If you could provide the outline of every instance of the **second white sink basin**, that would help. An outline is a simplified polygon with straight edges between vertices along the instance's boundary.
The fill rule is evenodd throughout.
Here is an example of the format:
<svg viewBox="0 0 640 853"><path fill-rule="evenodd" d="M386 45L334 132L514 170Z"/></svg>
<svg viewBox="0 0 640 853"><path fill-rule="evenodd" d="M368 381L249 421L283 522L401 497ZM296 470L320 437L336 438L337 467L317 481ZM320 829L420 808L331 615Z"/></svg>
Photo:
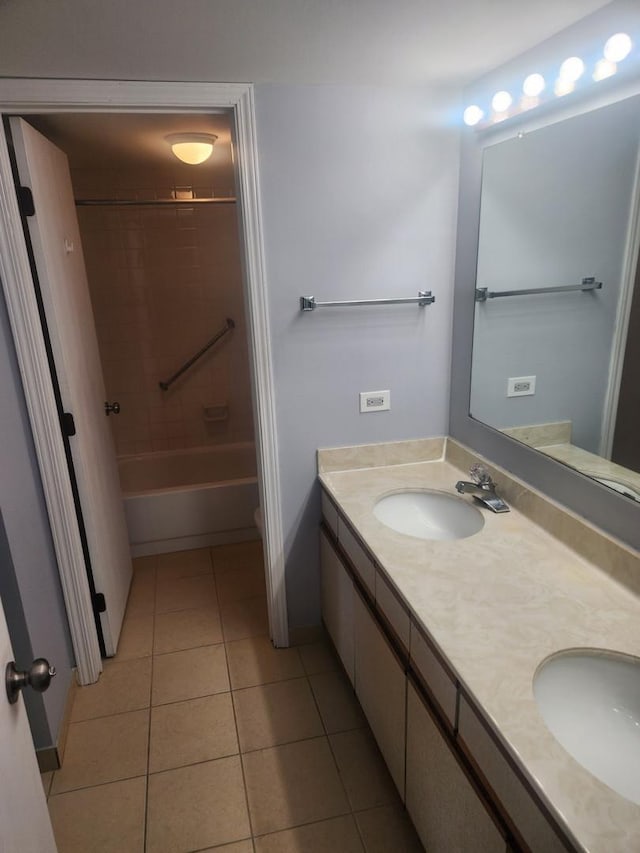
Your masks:
<svg viewBox="0 0 640 853"><path fill-rule="evenodd" d="M374 515L381 522L397 532L423 539L436 540L449 540L466 538L480 531L484 524L484 518L481 512L460 498L441 492L422 490L409 490L388 495L378 500L374 507Z"/></svg>
<svg viewBox="0 0 640 853"><path fill-rule="evenodd" d="M567 751L585 768L618 793L635 803L640 805L640 660L628 656L585 649L567 652L548 659L537 671L533 684L535 698L547 727Z"/></svg>
<svg viewBox="0 0 640 853"><path fill-rule="evenodd" d="M626 484L610 478L606 478L599 475L589 475L594 477L597 481L623 495L636 501L640 502L640 494Z"/></svg>

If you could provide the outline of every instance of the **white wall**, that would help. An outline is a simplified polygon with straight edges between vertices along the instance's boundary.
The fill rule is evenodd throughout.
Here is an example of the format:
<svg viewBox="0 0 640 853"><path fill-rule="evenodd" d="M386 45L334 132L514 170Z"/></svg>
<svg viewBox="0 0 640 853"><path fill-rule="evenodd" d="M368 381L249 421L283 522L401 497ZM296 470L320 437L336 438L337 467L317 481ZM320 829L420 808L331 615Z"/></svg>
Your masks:
<svg viewBox="0 0 640 853"><path fill-rule="evenodd" d="M636 98L493 145L484 151L477 285L494 291L578 284L584 276L593 276L605 286L599 292L511 297L476 303L471 402L471 415L486 423L499 428L566 420L572 421L572 442L595 453L599 452L612 342L624 260L639 139ZM508 377L536 375L535 396L506 397Z"/></svg>
<svg viewBox="0 0 640 853"><path fill-rule="evenodd" d="M319 494L315 482L315 451L319 447L402 439L445 433L448 415L451 300L458 157L457 131L447 125L448 98L438 102L427 91L352 87L258 86L256 93L270 313L274 359L290 618L292 626L318 621L317 531ZM313 295L319 300L417 295L419 289L432 289L437 299L433 306L421 309L414 306L329 308L302 315L298 303L300 295ZM391 390L391 412L359 414L360 390Z"/></svg>

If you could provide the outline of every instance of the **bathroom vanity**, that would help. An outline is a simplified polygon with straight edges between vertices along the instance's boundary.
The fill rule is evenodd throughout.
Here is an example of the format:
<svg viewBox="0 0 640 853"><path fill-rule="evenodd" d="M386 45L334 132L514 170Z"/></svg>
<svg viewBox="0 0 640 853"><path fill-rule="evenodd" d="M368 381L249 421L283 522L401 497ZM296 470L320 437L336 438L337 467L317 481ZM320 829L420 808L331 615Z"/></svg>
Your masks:
<svg viewBox="0 0 640 853"><path fill-rule="evenodd" d="M373 509L381 497L398 492L427 490L455 495L455 484L479 457L451 439L426 440L318 451L318 464L322 493L321 559L323 620L370 724L399 793L427 850L496 853L508 851L618 853L640 850L640 806L610 788L585 769L557 741L546 726L534 696L533 680L543 661L563 650L589 648L640 656L639 555L497 467L485 463L511 511L497 515L481 507L484 524L474 535L448 540L421 539L397 532L378 520ZM458 499L473 504L472 496Z"/></svg>

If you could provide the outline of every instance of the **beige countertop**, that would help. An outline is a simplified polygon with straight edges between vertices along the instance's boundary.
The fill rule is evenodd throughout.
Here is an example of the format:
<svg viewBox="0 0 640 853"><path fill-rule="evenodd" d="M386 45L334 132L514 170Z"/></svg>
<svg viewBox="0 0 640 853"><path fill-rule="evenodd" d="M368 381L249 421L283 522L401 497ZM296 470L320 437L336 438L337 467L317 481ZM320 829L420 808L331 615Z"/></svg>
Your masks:
<svg viewBox="0 0 640 853"><path fill-rule="evenodd" d="M492 724L503 743L578 846L591 853L629 853L640 850L640 807L619 795L584 769L564 750L547 729L535 703L532 686L535 671L544 659L559 651L579 647L606 649L640 656L640 601L634 594L513 507L511 513L497 514L482 509L486 524L470 538L452 541L424 541L394 532L376 519L372 508L380 496L408 488L429 488L455 495L455 481L468 478L466 472L445 461L439 460L321 472L320 480L369 549L405 604L429 635ZM640 570L637 553L626 552L627 569ZM500 471L493 467L495 481L500 485Z"/></svg>
<svg viewBox="0 0 640 853"><path fill-rule="evenodd" d="M632 470L571 443L572 424L569 420L501 429L504 433L577 470L591 477L608 479L640 495L640 473Z"/></svg>
<svg viewBox="0 0 640 853"><path fill-rule="evenodd" d="M591 477L607 479L627 487L640 494L640 474L569 443L542 445L537 448L538 450L562 462Z"/></svg>

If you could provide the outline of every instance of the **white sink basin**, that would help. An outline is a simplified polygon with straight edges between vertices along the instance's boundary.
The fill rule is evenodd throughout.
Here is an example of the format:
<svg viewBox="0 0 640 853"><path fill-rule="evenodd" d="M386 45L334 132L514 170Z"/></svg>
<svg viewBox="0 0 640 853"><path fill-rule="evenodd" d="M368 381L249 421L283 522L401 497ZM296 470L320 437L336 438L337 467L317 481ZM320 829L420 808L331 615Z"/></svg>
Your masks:
<svg viewBox="0 0 640 853"><path fill-rule="evenodd" d="M632 657L584 649L566 652L546 660L535 674L533 685L535 698L547 726L564 748L586 769L618 793L635 803L640 805L640 660Z"/></svg>
<svg viewBox="0 0 640 853"><path fill-rule="evenodd" d="M592 475L597 481L623 495L636 501L640 502L640 495L632 487L628 486L624 483L608 478L603 477L599 475Z"/></svg>
<svg viewBox="0 0 640 853"><path fill-rule="evenodd" d="M481 512L460 498L440 492L421 490L399 492L388 495L378 500L374 507L374 515L381 522L397 532L423 539L436 540L449 540L465 538L477 533L484 526L484 518Z"/></svg>

